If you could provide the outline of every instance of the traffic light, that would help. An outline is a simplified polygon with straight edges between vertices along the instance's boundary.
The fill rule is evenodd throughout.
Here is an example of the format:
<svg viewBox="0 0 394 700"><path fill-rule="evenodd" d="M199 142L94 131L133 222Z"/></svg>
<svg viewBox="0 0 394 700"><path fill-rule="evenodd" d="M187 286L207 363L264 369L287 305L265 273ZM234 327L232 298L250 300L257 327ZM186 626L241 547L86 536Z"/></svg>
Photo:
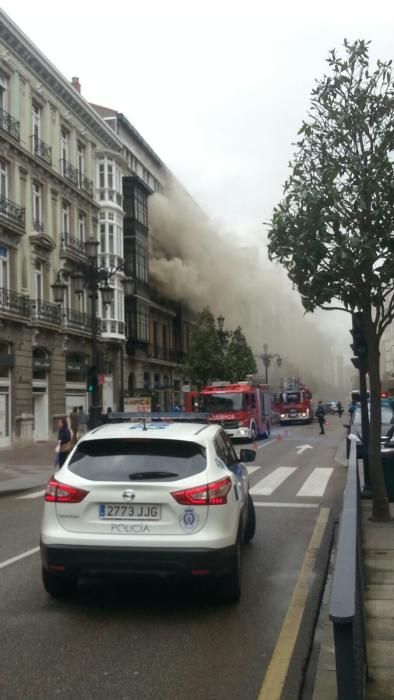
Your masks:
<svg viewBox="0 0 394 700"><path fill-rule="evenodd" d="M349 346L352 348L354 355L351 359L351 361L356 368L366 372L367 366L367 361L368 351L367 342L364 331L363 320L363 316L361 312L354 312L352 315L352 323L353 327L350 331L353 337L353 343Z"/></svg>
<svg viewBox="0 0 394 700"><path fill-rule="evenodd" d="M97 367L93 366L88 368L87 377L87 392L92 393L96 391L98 387L99 383L99 381Z"/></svg>

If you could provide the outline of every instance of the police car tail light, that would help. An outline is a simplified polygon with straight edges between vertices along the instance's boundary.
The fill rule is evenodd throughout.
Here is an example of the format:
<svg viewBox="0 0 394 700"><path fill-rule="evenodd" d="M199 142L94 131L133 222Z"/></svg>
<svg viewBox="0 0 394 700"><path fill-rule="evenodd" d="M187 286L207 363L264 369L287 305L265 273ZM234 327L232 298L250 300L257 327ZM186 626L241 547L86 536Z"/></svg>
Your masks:
<svg viewBox="0 0 394 700"><path fill-rule="evenodd" d="M51 479L48 483L46 489L44 499L49 502L68 503L78 503L82 501L89 492L85 490L76 488L59 482L55 479Z"/></svg>
<svg viewBox="0 0 394 700"><path fill-rule="evenodd" d="M171 493L173 497L180 505L221 505L227 503L227 497L232 485L231 479L227 477L218 481L212 482L206 485L195 487Z"/></svg>

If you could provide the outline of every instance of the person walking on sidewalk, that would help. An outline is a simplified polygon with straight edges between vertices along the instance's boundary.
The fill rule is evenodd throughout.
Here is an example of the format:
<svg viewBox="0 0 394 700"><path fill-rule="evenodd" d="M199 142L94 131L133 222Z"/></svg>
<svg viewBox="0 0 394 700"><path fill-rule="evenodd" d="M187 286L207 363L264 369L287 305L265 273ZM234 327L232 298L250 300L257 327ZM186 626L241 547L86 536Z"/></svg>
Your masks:
<svg viewBox="0 0 394 700"><path fill-rule="evenodd" d="M320 429L320 433L321 435L325 434L324 428L325 420L325 412L322 403L322 401L318 401L318 406L315 412L315 414L319 423Z"/></svg>
<svg viewBox="0 0 394 700"><path fill-rule="evenodd" d="M88 430L88 416L84 410L82 404L79 408L77 416L78 420L78 432L80 435L84 435Z"/></svg>
<svg viewBox="0 0 394 700"><path fill-rule="evenodd" d="M77 407L74 407L70 413L69 416L69 421L71 433L71 438L73 447L76 443L78 439L78 411Z"/></svg>
<svg viewBox="0 0 394 700"><path fill-rule="evenodd" d="M71 437L71 433L68 427L66 418L61 418L58 422L58 440L56 448L57 456L57 462L58 468L62 467L72 448Z"/></svg>

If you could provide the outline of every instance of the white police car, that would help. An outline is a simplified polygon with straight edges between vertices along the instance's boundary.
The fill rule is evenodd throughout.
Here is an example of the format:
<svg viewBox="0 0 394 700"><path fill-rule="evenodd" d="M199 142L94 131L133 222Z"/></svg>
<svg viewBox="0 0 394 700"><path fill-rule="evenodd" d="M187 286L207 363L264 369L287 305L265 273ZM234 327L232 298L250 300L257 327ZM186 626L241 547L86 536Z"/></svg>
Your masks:
<svg viewBox="0 0 394 700"><path fill-rule="evenodd" d="M229 438L219 425L188 422L146 422L109 423L93 430L80 440L64 464L48 482L41 530L41 551L43 583L47 592L55 597L71 594L76 588L78 578L100 573L145 573L176 574L215 578L223 600L238 601L241 588L241 544L253 537L255 529L255 512L249 489L247 469L237 456ZM242 449L239 457L244 461L254 461L256 453L252 450Z"/></svg>

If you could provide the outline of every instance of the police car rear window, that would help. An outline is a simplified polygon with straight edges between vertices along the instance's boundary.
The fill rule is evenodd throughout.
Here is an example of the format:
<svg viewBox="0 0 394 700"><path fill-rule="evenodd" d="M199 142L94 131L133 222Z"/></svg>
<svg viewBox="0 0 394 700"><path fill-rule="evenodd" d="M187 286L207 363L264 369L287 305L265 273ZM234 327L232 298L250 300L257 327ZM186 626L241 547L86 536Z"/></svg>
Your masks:
<svg viewBox="0 0 394 700"><path fill-rule="evenodd" d="M191 442L185 441L154 439L127 439L121 440L103 439L97 440L85 441L79 444L68 466L70 471L88 480L101 481L142 481L149 480L172 481L185 478L202 472L206 467L206 455L205 450L201 445Z"/></svg>

